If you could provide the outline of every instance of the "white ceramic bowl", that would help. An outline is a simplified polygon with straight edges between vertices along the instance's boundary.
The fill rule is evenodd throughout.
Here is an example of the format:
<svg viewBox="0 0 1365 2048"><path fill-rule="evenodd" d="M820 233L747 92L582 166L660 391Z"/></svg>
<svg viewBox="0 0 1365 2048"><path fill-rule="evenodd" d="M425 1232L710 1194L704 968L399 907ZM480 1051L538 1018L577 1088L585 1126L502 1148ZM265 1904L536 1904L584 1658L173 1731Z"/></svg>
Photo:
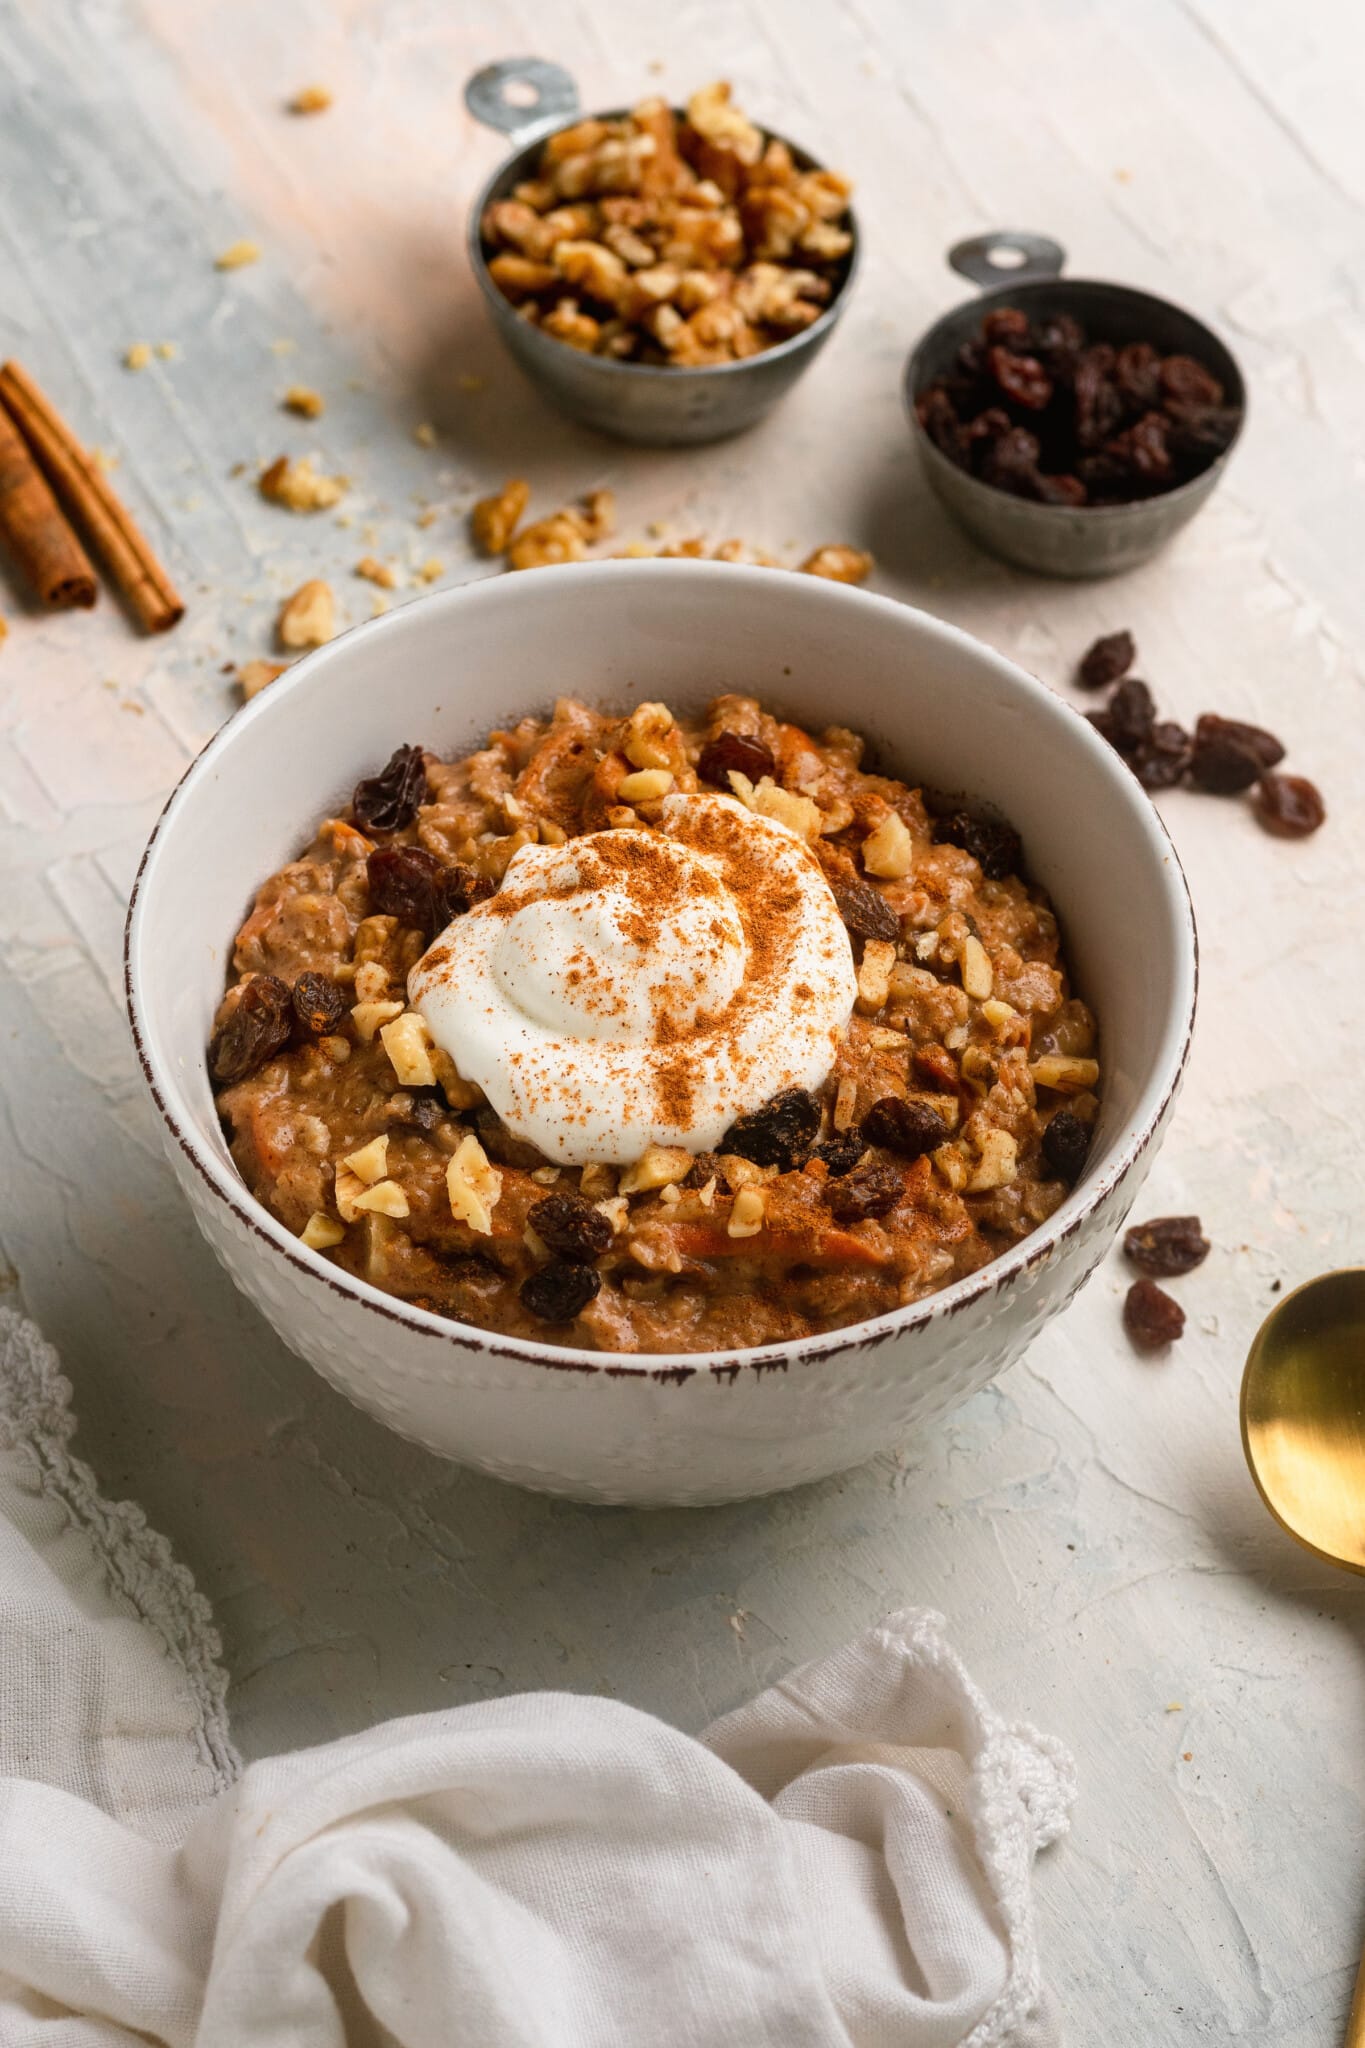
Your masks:
<svg viewBox="0 0 1365 2048"><path fill-rule="evenodd" d="M302 662L221 729L173 794L147 848L129 907L126 964L132 1031L174 1168L214 1252L289 1345L362 1408L435 1451L528 1486L607 1503L703 1503L785 1488L847 1467L923 1428L1008 1366L1091 1273L1123 1221L1171 1112L1192 1030L1196 980L1196 937L1184 879L1158 815L1127 769L1074 710L1040 683L963 633L905 606L812 577L688 561L605 563L499 577L412 604L345 635ZM339 1271L288 1234L244 1189L218 1127L203 1054L235 930L256 889L398 744L418 741L449 756L562 693L619 706L645 696L692 708L722 689L752 692L814 729L836 720L865 732L886 764L909 781L997 804L1022 831L1030 869L1055 901L1077 986L1101 1018L1104 1103L1085 1175L1048 1224L988 1267L918 1305L826 1335L727 1355L598 1355L487 1334L409 1306Z"/></svg>

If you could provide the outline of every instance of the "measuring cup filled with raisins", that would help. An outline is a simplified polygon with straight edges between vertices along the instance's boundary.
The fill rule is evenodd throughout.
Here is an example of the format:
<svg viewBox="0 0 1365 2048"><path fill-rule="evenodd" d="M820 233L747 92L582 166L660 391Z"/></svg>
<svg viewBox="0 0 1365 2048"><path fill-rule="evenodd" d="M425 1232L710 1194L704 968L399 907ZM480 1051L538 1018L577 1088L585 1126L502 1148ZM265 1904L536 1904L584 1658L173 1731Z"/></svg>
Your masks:
<svg viewBox="0 0 1365 2048"><path fill-rule="evenodd" d="M981 296L944 315L913 349L905 373L905 399L925 474L937 496L969 534L990 552L1023 568L1063 577L1101 576L1132 568L1154 554L1198 511L1216 486L1245 420L1246 394L1242 373L1226 345L1203 323L1177 305L1126 285L1062 277L1066 252L1053 240L1023 231L1001 230L964 240L949 251L949 265L982 288Z"/></svg>

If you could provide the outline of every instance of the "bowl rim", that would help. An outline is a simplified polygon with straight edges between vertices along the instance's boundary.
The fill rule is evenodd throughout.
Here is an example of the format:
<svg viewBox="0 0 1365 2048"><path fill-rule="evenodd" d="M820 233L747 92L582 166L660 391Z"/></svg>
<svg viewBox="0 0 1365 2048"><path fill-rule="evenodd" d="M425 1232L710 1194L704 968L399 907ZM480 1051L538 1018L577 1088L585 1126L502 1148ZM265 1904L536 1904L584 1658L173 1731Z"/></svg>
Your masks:
<svg viewBox="0 0 1365 2048"><path fill-rule="evenodd" d="M1076 707L1014 662L961 628L897 600L816 578L824 601L877 610L934 640L993 665L1027 699L1068 720L1117 800L1130 806L1153 843L1176 931L1176 996L1157 1055L1134 1110L1092 1177L1081 1181L1046 1222L983 1267L920 1301L828 1332L725 1352L618 1353L542 1343L443 1318L357 1279L302 1244L252 1195L238 1174L204 1145L171 1063L162 1060L141 985L140 950L166 834L180 813L216 780L240 734L272 715L271 706L300 688L324 690L332 653L344 643L400 634L414 610L460 612L482 603L515 602L515 584L495 575L439 591L353 627L295 663L289 674L229 717L184 771L157 818L138 865L124 926L124 986L131 1036L142 1075L170 1139L213 1197L271 1253L283 1255L298 1272L371 1313L444 1346L551 1370L680 1384L702 1373L732 1382L746 1368L759 1377L855 1351L868 1351L961 1313L1047 1260L1082 1229L1130 1175L1164 1126L1187 1065L1196 1014L1199 976L1198 938L1188 883L1165 823L1136 780ZM584 584L652 574L665 580L723 576L725 589L772 589L771 569L676 559L563 564L557 573Z"/></svg>
<svg viewBox="0 0 1365 2048"><path fill-rule="evenodd" d="M625 374L642 381L665 379L671 384L744 372L757 365L781 362L827 336L844 311L862 260L862 233L855 208L850 203L845 219L854 239L840 281L830 303L809 327L743 360L700 366L637 363L571 351L603 373ZM549 122L511 150L485 180L468 212L465 245L476 281L498 320L515 320L533 340L531 347L556 353L550 359L557 361L569 345L545 334L538 325L518 320L517 310L492 279L482 247L481 221L495 187L520 163L552 136L587 119L621 119L630 113L629 107L589 113L582 109L562 120ZM811 169L828 169L813 153L776 129L762 129L767 139L780 141Z"/></svg>
<svg viewBox="0 0 1365 2048"><path fill-rule="evenodd" d="M950 477L970 495L997 506L1002 498L1023 508L1024 517L1063 528L1080 518L1088 529L1117 524L1139 512L1200 499L1214 489L1244 433L1250 408L1246 376L1233 350L1202 317L1175 301L1121 281L1063 275L1012 285L1007 283L978 292L976 299L963 299L938 316L920 335L907 356L901 378L902 402L914 441L922 456L927 454L940 475ZM989 311L994 304L1006 304L1027 294L1049 294L1076 287L1123 293L1129 299L1175 313L1199 327L1232 362L1241 388L1237 424L1229 442L1207 467L1174 488L1145 497L1108 505L1055 505L1021 498L960 468L943 454L923 427L915 410L921 358L945 324L967 310Z"/></svg>

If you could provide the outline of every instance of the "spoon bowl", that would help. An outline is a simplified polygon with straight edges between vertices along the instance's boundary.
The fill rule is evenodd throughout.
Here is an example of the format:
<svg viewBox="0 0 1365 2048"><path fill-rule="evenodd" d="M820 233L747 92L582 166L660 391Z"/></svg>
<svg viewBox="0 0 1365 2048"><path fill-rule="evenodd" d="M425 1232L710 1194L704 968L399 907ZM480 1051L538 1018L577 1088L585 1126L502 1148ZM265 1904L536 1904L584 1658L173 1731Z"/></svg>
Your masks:
<svg viewBox="0 0 1365 2048"><path fill-rule="evenodd" d="M1316 1277L1285 1297L1265 1319L1249 1351L1242 1384L1241 1417L1244 1447L1253 1478L1270 1513L1293 1538L1325 1560L1365 1575L1365 1268L1349 1268Z"/></svg>

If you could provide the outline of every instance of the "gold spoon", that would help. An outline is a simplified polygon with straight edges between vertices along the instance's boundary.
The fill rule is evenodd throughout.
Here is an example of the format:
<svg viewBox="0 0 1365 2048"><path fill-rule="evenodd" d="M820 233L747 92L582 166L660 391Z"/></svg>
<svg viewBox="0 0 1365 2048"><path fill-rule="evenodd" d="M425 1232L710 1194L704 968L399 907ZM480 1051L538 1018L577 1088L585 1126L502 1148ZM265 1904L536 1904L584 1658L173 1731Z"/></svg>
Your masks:
<svg viewBox="0 0 1365 2048"><path fill-rule="evenodd" d="M1241 1421L1244 1449L1252 1476L1271 1515L1290 1536L1325 1561L1365 1575L1365 1267L1331 1272L1304 1284L1280 1301L1260 1327L1248 1354L1241 1390ZM1357 1977L1344 2048L1365 2048L1365 1959Z"/></svg>

